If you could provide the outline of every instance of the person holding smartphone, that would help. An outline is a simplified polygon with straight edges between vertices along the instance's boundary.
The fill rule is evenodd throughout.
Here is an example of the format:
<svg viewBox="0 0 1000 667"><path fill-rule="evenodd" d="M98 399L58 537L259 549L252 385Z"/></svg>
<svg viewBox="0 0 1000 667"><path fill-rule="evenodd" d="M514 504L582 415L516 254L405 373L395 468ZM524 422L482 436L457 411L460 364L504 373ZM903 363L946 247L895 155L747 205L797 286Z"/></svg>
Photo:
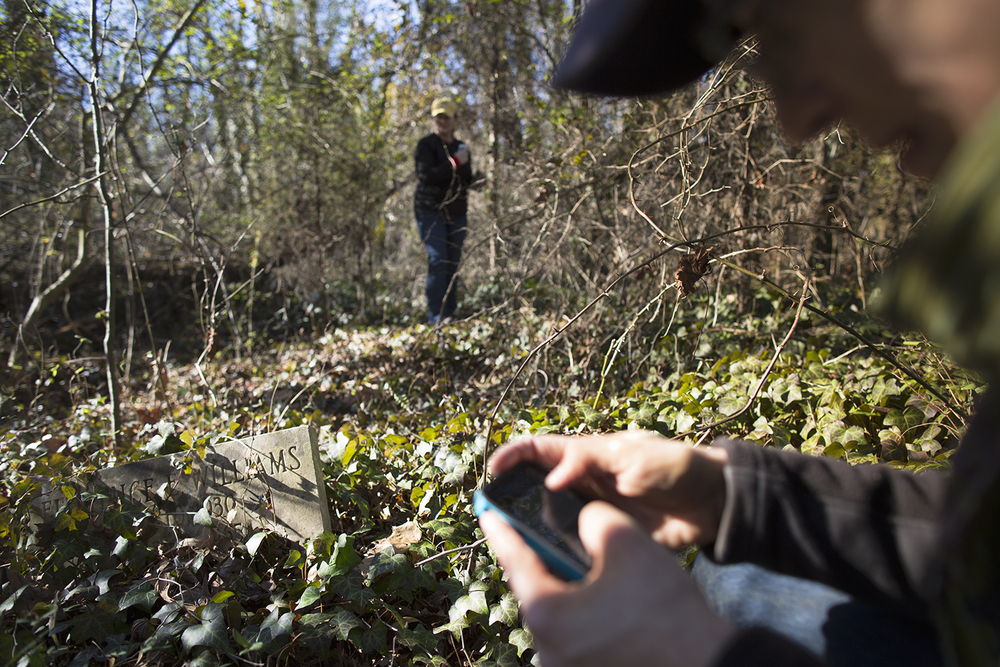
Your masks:
<svg viewBox="0 0 1000 667"><path fill-rule="evenodd" d="M550 469L545 484L553 491L575 488L596 499L579 512L579 537L593 564L581 583L558 579L497 512L484 512L479 522L506 573L545 667L600 665L861 665L923 664L996 665L1000 660L1000 391L995 386L982 396L948 473L908 471L805 456L725 439L697 448L643 431L584 437L538 436L499 448L489 463L494 475L528 460ZM743 36L756 36L756 73L769 85L780 121L791 139L804 139L841 120L853 125L875 146L898 144L903 168L936 180L941 190L926 222L900 255L883 289L880 311L900 326L919 328L963 365L992 382L1000 373L1000 4L992 0L593 0L587 7L553 83L589 94L636 95L668 91L701 76ZM671 551L691 544L702 547L692 578L677 565Z"/></svg>
<svg viewBox="0 0 1000 667"><path fill-rule="evenodd" d="M442 97L434 100L431 107L432 132L420 139L415 148L414 157L417 180L414 197L415 216L421 240L428 254L428 270L426 289L429 324L443 323L454 314L457 304L457 290L456 277L467 229L467 203L468 188L473 178L471 154L467 145L454 136L457 105L451 98Z"/></svg>

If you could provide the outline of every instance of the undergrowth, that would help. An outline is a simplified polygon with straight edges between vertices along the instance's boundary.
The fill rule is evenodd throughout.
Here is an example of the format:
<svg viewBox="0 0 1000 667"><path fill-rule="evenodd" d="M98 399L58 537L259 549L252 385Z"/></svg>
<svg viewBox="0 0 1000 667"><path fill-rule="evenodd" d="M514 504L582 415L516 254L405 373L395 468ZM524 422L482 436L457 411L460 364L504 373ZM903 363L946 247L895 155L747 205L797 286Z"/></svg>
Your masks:
<svg viewBox="0 0 1000 667"><path fill-rule="evenodd" d="M570 330L525 363L528 352L563 325L527 311L433 328L334 330L313 341L278 345L239 360L225 350L200 366L148 363L144 375L133 373L121 451L110 450L100 368L85 360L51 358L5 383L0 406L3 480L0 519L0 615L0 658L12 665L520 665L533 660L532 639L475 522L470 503L490 450L508 439L531 433L582 433L641 428L704 443L721 434L861 463L879 461L907 467L946 466L980 384L951 366L923 340L890 334L845 306L838 311L884 353L882 357L824 319L805 313L786 340L795 312L775 296L762 294L763 312L736 322L722 299L692 298L616 330L596 319ZM216 526L171 542L153 542L146 513L112 504L95 528L96 493L76 493L70 484L94 469L213 442L302 425L318 428L333 530L308 544L296 544L259 529L234 540ZM68 501L52 523L40 524L29 506L43 487L63 489Z"/></svg>

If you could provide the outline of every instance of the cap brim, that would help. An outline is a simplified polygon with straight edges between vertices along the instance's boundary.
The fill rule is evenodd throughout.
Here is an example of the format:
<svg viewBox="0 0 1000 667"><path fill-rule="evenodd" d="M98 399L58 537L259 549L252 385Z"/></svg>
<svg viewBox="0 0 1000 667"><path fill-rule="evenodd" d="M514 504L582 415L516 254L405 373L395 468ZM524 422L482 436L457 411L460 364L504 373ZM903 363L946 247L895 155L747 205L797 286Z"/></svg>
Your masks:
<svg viewBox="0 0 1000 667"><path fill-rule="evenodd" d="M668 92L699 78L715 64L702 56L697 46L697 33L704 16L704 4L699 0L592 0L579 22L567 53L552 79L555 87L591 94L621 96L640 96Z"/></svg>

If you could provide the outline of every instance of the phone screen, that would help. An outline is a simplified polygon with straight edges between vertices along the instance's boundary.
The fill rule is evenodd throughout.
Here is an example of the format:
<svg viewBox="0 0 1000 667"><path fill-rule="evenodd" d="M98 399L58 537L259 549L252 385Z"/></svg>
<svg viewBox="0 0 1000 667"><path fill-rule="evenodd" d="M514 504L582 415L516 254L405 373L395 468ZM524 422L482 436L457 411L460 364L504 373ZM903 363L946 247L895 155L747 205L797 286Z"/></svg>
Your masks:
<svg viewBox="0 0 1000 667"><path fill-rule="evenodd" d="M534 463L522 463L500 475L484 489L484 494L492 504L536 533L547 542L556 547L572 560L588 570L592 562L578 538L578 515L587 500L575 492L552 492L543 485L547 471Z"/></svg>

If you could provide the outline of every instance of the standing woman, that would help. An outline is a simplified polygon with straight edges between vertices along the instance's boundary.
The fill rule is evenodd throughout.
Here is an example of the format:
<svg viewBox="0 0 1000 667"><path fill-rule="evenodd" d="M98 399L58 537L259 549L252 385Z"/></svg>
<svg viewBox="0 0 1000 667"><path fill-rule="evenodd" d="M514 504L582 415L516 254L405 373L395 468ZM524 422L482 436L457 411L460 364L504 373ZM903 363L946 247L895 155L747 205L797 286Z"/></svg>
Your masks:
<svg viewBox="0 0 1000 667"><path fill-rule="evenodd" d="M426 287L429 323L437 324L454 313L457 302L457 287L455 278L467 229L467 191L472 179L471 155L467 146L454 137L456 103L448 98L437 98L432 104L431 111L433 131L418 142L414 155L417 180L414 202L416 218L421 239L428 253L428 273Z"/></svg>

